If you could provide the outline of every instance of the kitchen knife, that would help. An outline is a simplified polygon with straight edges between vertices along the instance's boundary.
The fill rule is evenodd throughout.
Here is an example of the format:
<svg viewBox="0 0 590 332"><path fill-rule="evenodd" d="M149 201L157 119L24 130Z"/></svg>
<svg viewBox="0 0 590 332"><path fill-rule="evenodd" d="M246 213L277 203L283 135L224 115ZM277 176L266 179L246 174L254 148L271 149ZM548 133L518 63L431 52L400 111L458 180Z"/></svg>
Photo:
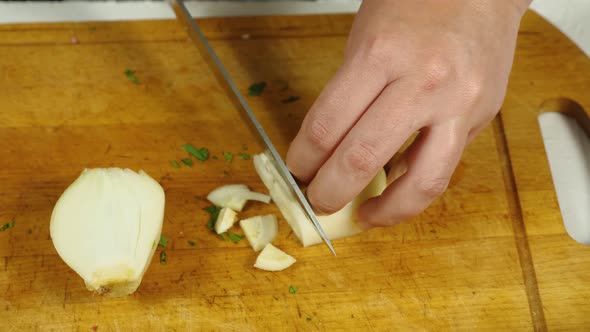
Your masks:
<svg viewBox="0 0 590 332"><path fill-rule="evenodd" d="M335 251L311 207L295 180L269 138L242 95L199 27L193 19L181 0L168 0L177 18L192 40L197 46L204 58L209 64L216 76L219 82L227 91L230 98L241 112L241 114L253 133L265 149L265 153L276 168L283 179L289 186L305 214L312 223L318 234L326 244L332 253L336 255Z"/></svg>

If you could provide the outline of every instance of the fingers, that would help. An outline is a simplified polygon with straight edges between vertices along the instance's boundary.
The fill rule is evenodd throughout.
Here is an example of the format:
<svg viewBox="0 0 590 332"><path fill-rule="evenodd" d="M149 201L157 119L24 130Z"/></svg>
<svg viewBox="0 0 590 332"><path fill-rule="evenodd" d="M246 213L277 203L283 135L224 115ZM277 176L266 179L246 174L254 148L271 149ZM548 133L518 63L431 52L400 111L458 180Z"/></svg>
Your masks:
<svg viewBox="0 0 590 332"><path fill-rule="evenodd" d="M287 155L287 165L293 174L301 181L308 182L313 178L320 167L327 160L346 134L350 130L387 84L390 78L382 71L378 71L368 64L351 62L344 65L335 75L326 86L306 116L298 133L291 145Z"/></svg>
<svg viewBox="0 0 590 332"><path fill-rule="evenodd" d="M432 201L446 190L450 179L459 161L466 142L466 135L462 124L456 121L450 121L427 129L419 140L407 152L408 168L407 172L388 187L381 196L371 199L364 203L359 210L359 218L361 225L365 228L370 228L376 226L389 226L416 215L430 205Z"/></svg>
<svg viewBox="0 0 590 332"><path fill-rule="evenodd" d="M308 187L307 193L311 204L318 212L331 213L340 209L360 193L391 157L402 145L410 135L423 126L417 111L418 104L412 100L410 90L406 83L399 80L388 86L346 136L327 161L322 166Z"/></svg>

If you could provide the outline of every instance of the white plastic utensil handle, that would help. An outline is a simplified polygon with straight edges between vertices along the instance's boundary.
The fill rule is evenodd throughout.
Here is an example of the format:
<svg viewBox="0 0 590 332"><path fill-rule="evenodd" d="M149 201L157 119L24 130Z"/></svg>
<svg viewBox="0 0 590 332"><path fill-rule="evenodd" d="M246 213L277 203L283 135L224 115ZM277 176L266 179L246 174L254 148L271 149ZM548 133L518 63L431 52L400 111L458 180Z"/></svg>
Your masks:
<svg viewBox="0 0 590 332"><path fill-rule="evenodd" d="M575 119L558 112L547 112L541 114L538 118L554 184L565 228L569 235L576 241L586 245L590 245L590 140Z"/></svg>

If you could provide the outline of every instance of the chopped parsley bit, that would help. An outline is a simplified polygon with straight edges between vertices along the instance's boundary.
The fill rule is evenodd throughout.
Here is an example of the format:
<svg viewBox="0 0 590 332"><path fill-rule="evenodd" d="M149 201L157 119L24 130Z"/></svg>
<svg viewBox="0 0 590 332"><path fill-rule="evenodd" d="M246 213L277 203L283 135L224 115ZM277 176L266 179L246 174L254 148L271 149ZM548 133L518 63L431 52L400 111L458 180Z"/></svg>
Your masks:
<svg viewBox="0 0 590 332"><path fill-rule="evenodd" d="M243 144L242 147L243 150L246 151L248 150L248 146L245 144Z"/></svg>
<svg viewBox="0 0 590 332"><path fill-rule="evenodd" d="M290 294L294 294L297 293L298 289L298 288L292 285L289 288L289 292Z"/></svg>
<svg viewBox="0 0 590 332"><path fill-rule="evenodd" d="M297 101L301 98L298 96L291 96L287 98L281 101L283 102L281 103L285 104L292 103Z"/></svg>
<svg viewBox="0 0 590 332"><path fill-rule="evenodd" d="M230 152L223 152L223 155L226 161L228 162L232 162L233 160L233 154Z"/></svg>
<svg viewBox="0 0 590 332"><path fill-rule="evenodd" d="M311 321L312 319L312 318L308 316L306 319L307 321Z"/></svg>
<svg viewBox="0 0 590 332"><path fill-rule="evenodd" d="M175 160L171 160L173 161L170 161L171 166L175 168L180 168L180 164Z"/></svg>
<svg viewBox="0 0 590 332"><path fill-rule="evenodd" d="M185 158L181 160L183 163L189 167L192 167L193 165L193 161L189 158Z"/></svg>
<svg viewBox="0 0 590 332"><path fill-rule="evenodd" d="M138 79L135 75L135 71L128 69L126 69L124 73L126 73L125 74L129 80L136 84L139 84L139 80Z"/></svg>
<svg viewBox="0 0 590 332"><path fill-rule="evenodd" d="M223 233L219 234L219 235L223 241L227 241L227 238L226 233Z"/></svg>
<svg viewBox="0 0 590 332"><path fill-rule="evenodd" d="M209 230L214 231L214 229L215 223L222 208L217 206L211 205L212 206L205 207L203 210L207 211L210 215L210 218L208 222L207 227Z"/></svg>
<svg viewBox="0 0 590 332"><path fill-rule="evenodd" d="M251 96L260 96L267 84L264 81L262 82L253 83L248 89L248 94Z"/></svg>
<svg viewBox="0 0 590 332"><path fill-rule="evenodd" d="M160 264L165 265L167 261L167 255L165 251L162 251L160 254Z"/></svg>
<svg viewBox="0 0 590 332"><path fill-rule="evenodd" d="M7 223L2 226L0 226L0 232L4 231L10 228L14 227L15 221L14 220Z"/></svg>
<svg viewBox="0 0 590 332"><path fill-rule="evenodd" d="M187 242L191 247L195 247L197 243L195 241L189 240Z"/></svg>
<svg viewBox="0 0 590 332"><path fill-rule="evenodd" d="M241 159L245 160L249 160L250 159L250 155L246 153L239 153L238 155Z"/></svg>
<svg viewBox="0 0 590 332"><path fill-rule="evenodd" d="M227 235L228 235L230 240L234 243L238 243L240 241L244 238L244 235L235 234L235 233L228 232Z"/></svg>
<svg viewBox="0 0 590 332"><path fill-rule="evenodd" d="M187 152L198 160L204 162L202 161L206 161L209 157L209 153L208 149L204 147L199 149L195 148L192 144L184 144L182 148Z"/></svg>
<svg viewBox="0 0 590 332"><path fill-rule="evenodd" d="M168 247L168 239L165 235L161 235L160 239L158 244L163 247L166 248Z"/></svg>

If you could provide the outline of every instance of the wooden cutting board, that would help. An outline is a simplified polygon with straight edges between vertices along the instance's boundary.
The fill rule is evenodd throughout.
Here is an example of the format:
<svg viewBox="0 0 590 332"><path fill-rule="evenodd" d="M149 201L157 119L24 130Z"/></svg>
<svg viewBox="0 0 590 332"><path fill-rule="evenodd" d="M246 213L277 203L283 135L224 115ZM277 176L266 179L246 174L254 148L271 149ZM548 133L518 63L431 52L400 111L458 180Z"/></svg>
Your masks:
<svg viewBox="0 0 590 332"><path fill-rule="evenodd" d="M396 227L372 230L358 236L333 242L339 257L332 257L323 245L303 249L282 220L276 245L299 259L293 267L277 274L253 269L255 255L245 240L236 244L223 240L206 230L207 214L202 209L209 204L199 199L221 184L244 183L256 190L264 190L250 160L235 159L230 165L223 160L222 151L255 153L261 151L196 50L176 21L9 25L0 26L0 225L15 220L14 227L0 233L0 330L110 331L211 330L452 330L506 329L531 330L582 330L590 328L590 248L570 240L563 227L536 119L538 106L547 98L570 97L590 110L590 60L554 28L532 12L526 15L522 25L513 73L503 113L468 148L446 194L421 215ZM81 279L58 257L49 236L49 219L57 198L84 168L113 166L144 170L166 189L166 214L163 232L170 239L165 266L156 255L137 293L125 298L110 298L88 293ZM339 65L352 15L208 19L199 21L239 86L246 92L250 83L264 81L269 84L261 96L247 98L283 155L312 102ZM168 162L187 157L180 147L186 143L207 147L218 158L175 170ZM273 206L249 204L241 217L279 211ZM123 74L126 69L134 70L140 83L135 85ZM293 95L301 100L286 105L281 101ZM288 292L291 285L298 287L296 295Z"/></svg>

